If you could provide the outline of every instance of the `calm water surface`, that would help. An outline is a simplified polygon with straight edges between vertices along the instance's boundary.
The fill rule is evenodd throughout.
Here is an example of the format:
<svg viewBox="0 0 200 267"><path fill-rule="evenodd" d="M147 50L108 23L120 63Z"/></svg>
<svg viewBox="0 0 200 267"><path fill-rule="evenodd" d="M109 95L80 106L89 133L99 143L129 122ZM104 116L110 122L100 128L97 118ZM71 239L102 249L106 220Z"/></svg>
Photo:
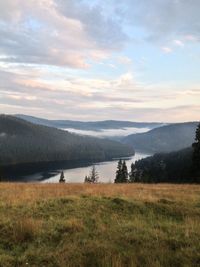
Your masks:
<svg viewBox="0 0 200 267"><path fill-rule="evenodd" d="M117 165L118 159L113 161L97 163L95 165L99 175L99 182L105 182L105 183L114 181ZM66 182L71 183L78 183L83 182L86 175L89 175L91 168L92 164L91 166L68 169L63 169L64 173L66 181ZM59 181L60 175L61 170L57 170L54 172L48 174L50 178L46 179L44 179L43 175L44 174L40 173L35 174L28 178L35 179L43 179L42 183L56 183ZM138 153L137 152L134 156L126 160L127 165L129 172L130 170L131 163L142 158L149 156L148 154Z"/></svg>

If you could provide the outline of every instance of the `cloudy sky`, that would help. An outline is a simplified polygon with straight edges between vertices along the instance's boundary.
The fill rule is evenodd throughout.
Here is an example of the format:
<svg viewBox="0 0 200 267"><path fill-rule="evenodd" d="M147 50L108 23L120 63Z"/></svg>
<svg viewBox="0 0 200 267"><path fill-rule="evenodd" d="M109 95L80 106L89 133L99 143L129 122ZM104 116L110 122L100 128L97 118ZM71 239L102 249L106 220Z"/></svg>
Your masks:
<svg viewBox="0 0 200 267"><path fill-rule="evenodd" d="M200 1L196 0L123 0L29 0L0 0L0 113L7 113L11 114L20 113L55 119L91 120L114 119L140 121L166 121L170 122L200 120Z"/></svg>

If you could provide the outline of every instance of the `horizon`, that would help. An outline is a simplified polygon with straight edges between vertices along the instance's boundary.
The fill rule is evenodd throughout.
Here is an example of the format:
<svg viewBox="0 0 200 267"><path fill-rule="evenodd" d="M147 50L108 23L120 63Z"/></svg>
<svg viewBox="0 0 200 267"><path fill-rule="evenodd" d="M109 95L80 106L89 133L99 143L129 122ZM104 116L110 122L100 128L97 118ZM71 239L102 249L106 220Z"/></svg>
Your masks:
<svg viewBox="0 0 200 267"><path fill-rule="evenodd" d="M170 0L160 1L154 0L150 3L144 0L125 0L118 3L112 0L103 3L99 0L69 0L65 1L57 0L28 1L18 0L0 1L0 80L0 113L17 114L27 114L31 116L48 119L62 119L77 121L95 121L114 120L138 122L181 123L191 121L199 121L200 107L200 21L199 16L200 2L195 0L191 3L186 0Z"/></svg>
<svg viewBox="0 0 200 267"><path fill-rule="evenodd" d="M63 119L57 118L55 119L36 116L28 114L24 114L20 113L16 114L2 113L0 113L0 115L13 116L23 116L32 117L38 119L42 119L51 121L52 120L57 121L61 120L68 121L85 122L99 122L108 121L125 122L142 123L149 123L166 124L179 124L186 123L199 122L199 120L183 121L169 122L171 121L145 121L127 120L120 120L114 119L96 120L73 120L65 118Z"/></svg>

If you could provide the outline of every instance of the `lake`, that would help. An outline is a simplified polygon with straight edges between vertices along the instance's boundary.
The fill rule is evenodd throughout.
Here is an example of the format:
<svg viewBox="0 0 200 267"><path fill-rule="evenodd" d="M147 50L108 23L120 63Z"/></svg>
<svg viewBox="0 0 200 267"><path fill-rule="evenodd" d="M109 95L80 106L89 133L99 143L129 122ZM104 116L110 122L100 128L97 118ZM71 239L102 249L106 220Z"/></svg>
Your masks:
<svg viewBox="0 0 200 267"><path fill-rule="evenodd" d="M90 174L91 168L94 164L96 167L96 169L99 175L99 182L106 183L114 181L117 167L118 159L113 159L115 160L102 162L94 163L86 161L75 161L53 162L47 162L22 164L12 165L5 167L1 170L3 174L4 181L26 182L56 183L59 181L61 171L63 171L65 176L66 182L71 183L83 183L85 176ZM137 152L134 156L127 158L123 158L126 162L129 172L131 164L137 160L144 158L151 155L144 153Z"/></svg>
<svg viewBox="0 0 200 267"><path fill-rule="evenodd" d="M98 163L95 164L97 172L98 172L99 176L99 182L107 183L109 182L113 182L115 178L115 175L117 167L118 160L116 158L116 160ZM92 165L88 165L90 166L63 169L66 181L66 182L71 183L81 183L83 182L86 175L89 175L91 168ZM57 169L57 170L49 172L49 173L45 172L45 174L42 172L36 173L33 175L26 176L27 180L41 180L42 183L56 183L59 181L61 169ZM142 153L141 153L136 153L135 155L130 158L126 159L127 166L129 171L130 171L130 167L132 162L136 162L135 161L146 157L150 155ZM45 179L44 175L48 177L49 178Z"/></svg>

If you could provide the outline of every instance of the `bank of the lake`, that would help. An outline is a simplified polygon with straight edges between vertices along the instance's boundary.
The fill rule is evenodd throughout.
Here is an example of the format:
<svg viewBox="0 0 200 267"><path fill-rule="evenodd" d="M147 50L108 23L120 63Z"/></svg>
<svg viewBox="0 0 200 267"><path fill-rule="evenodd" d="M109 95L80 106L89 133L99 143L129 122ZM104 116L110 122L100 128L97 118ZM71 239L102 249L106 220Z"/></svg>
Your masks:
<svg viewBox="0 0 200 267"><path fill-rule="evenodd" d="M118 159L113 159L113 160L102 162L75 161L53 162L36 163L22 164L12 165L7 167L1 168L1 175L4 181L15 182L33 182L54 183L59 181L60 173L63 169L67 183L80 183L84 181L84 177L89 174L92 165L95 164L100 177L99 182L103 182L106 183L114 181ZM132 157L125 158L129 169L132 162L134 162L139 159L147 157L149 155L142 153L136 153Z"/></svg>
<svg viewBox="0 0 200 267"><path fill-rule="evenodd" d="M113 182L115 177L117 166L118 159L115 159L115 160L103 162L95 163L96 169L99 175L99 182L106 183ZM84 181L85 176L89 174L91 170L91 166L95 164L91 164L87 166L74 168L64 169L64 173L66 181L70 183L80 183ZM131 163L135 162L135 161L146 157L150 155L142 153L135 153L135 155L131 157L127 158L125 158L128 169L130 170ZM53 173L52 172L52 177L48 177L48 178L43 180L44 183L48 182L53 183L51 182L55 183L59 181L61 169L60 169ZM42 179L42 173L39 173L34 175L38 176L36 177Z"/></svg>

